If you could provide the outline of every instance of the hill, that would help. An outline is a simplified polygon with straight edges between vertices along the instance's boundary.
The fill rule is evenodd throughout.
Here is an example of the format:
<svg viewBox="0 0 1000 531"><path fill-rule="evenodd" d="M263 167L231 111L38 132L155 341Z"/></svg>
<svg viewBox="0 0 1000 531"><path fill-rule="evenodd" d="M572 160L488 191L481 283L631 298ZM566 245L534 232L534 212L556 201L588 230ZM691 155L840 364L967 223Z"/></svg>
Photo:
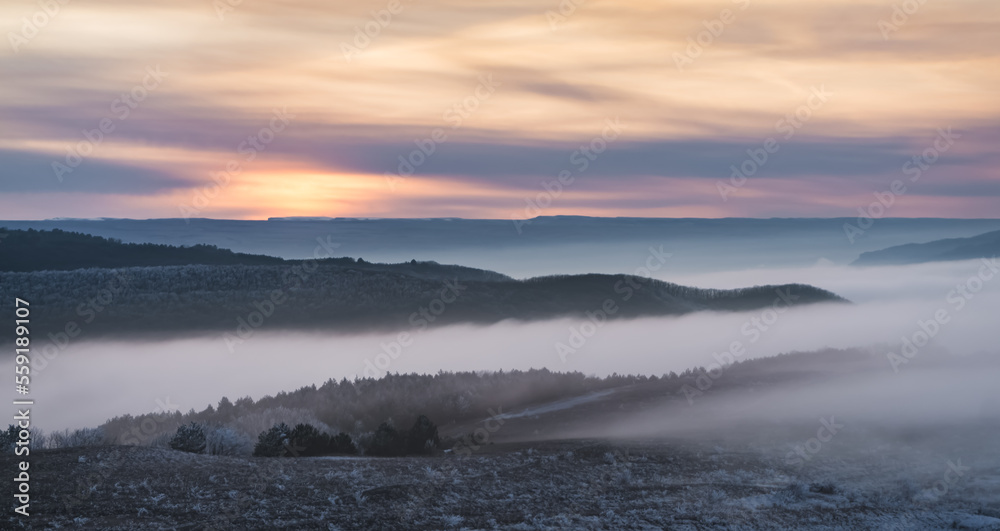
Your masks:
<svg viewBox="0 0 1000 531"><path fill-rule="evenodd" d="M84 327L87 337L102 335L124 336L144 333L208 332L238 334L262 327L271 330L320 330L354 332L365 330L422 330L432 326L460 323L492 324L506 319L533 320L566 317L618 318L677 315L698 311L742 311L768 307L786 297L791 305L846 301L833 293L807 285L760 286L733 290L697 289L630 275L581 275L546 277L524 280L476 280L488 272L439 278L419 274L421 266L345 265L314 263L312 268L292 262L286 265L198 265L62 271L0 272L0 297L25 299L32 304L33 325L57 332L72 322ZM452 266L427 266L429 271L442 274Z"/></svg>
<svg viewBox="0 0 1000 531"><path fill-rule="evenodd" d="M211 245L202 244L182 247L148 243L124 243L120 240L57 229L48 230L7 230L0 249L0 271L13 271L72 270L86 268L110 268L140 266L188 265L194 264L219 265L245 264L250 265L280 264L285 260L268 256L237 253Z"/></svg>
<svg viewBox="0 0 1000 531"><path fill-rule="evenodd" d="M46 496L32 497L32 516L48 528L73 527L131 529L124 516L139 515L146 527L192 529L313 529L318 521L341 529L717 529L1000 529L1000 515L995 502L1000 476L996 447L1000 401L978 405L975 400L997 395L988 375L996 372L996 354L958 358L946 352L924 352L902 376L887 371L883 351L850 349L791 354L650 377L614 375L602 378L543 370L392 375L377 380L333 381L262 399L223 400L201 412L117 416L99 428L52 434L33 433L31 480L50 487ZM346 430L353 441L375 440L372 429L388 417L398 426L425 412L440 426L440 443L427 454L402 457L302 455L298 439L288 440L282 457L249 457L256 433L277 423L308 423L322 431ZM194 421L216 436L209 455L172 450L167 445L180 425ZM991 394L955 392L973 374L985 375L971 387ZM16 468L14 452L3 452L0 465ZM938 407L958 397L954 408ZM18 526L12 513L7 528ZM701 390L693 403L691 389ZM919 411L918 417L898 414Z"/></svg>
<svg viewBox="0 0 1000 531"><path fill-rule="evenodd" d="M1000 231L994 231L967 238L953 238L938 240L920 244L916 243L895 246L880 250L862 253L852 265L896 265L943 261L965 260L983 258L990 258L1000 255Z"/></svg>
<svg viewBox="0 0 1000 531"><path fill-rule="evenodd" d="M186 246L146 243L124 243L119 239L103 237L57 229L49 230L6 230L0 243L0 271L24 272L37 271L68 271L91 268L113 268L206 265L218 266L231 265L273 265L306 266L306 260L290 260L266 255L239 253L213 245L201 244ZM345 266L360 270L401 273L420 278L434 279L457 278L471 280L504 280L510 277L495 272L453 265L442 265L432 261L419 262L415 260L398 264L378 264L348 257L325 258L316 261L326 265Z"/></svg>
<svg viewBox="0 0 1000 531"><path fill-rule="evenodd" d="M0 225L9 229L59 229L121 239L126 242L178 245L211 244L234 251L295 259L312 257L317 235L339 243L344 255L361 256L371 262L396 263L417 259L460 264L501 272L519 278L553 274L611 273L632 270L644 260L648 247L663 247L671 256L668 267L679 274L746 269L750 267L808 267L823 259L845 265L856 259L859 253L919 241L972 236L1000 229L1000 219L945 219L881 218L877 230L869 230L850 243L843 226L857 223L855 218L791 219L608 218L569 216L551 216L515 221L508 219L284 219L262 220L186 219L63 219L24 221L0 221Z"/></svg>
<svg viewBox="0 0 1000 531"><path fill-rule="evenodd" d="M845 301L833 293L807 285L760 286L731 290L697 289L637 276L597 274L551 276L517 280L492 271L413 260L397 264L374 264L359 258L325 258L321 260L293 260L238 253L205 244L188 247L123 243L117 240L56 230L9 231L1 246L0 297L19 297L32 303L33 325L59 332L71 323L84 324L87 336L200 331L235 334L265 325L269 329L358 331L364 329L419 329L453 323L494 323L507 319L532 320L562 317L609 318L674 315L698 311L743 311L767 307L783 299L787 305Z"/></svg>
<svg viewBox="0 0 1000 531"><path fill-rule="evenodd" d="M343 431L356 435L375 430L378 424L391 417L400 426L409 426L422 413L440 423L443 435L456 436L473 431L490 411L531 429L507 428L504 434L507 441L560 431L575 423L608 426L613 418L653 408L654 404L676 405L684 413L688 408L685 387L696 389L707 370L697 366L680 374L588 376L578 372L555 372L545 369L486 372L439 372L435 374L388 374L383 377L335 380L259 398L221 399L218 405L198 412L117 416L100 426L109 441L124 441L145 421L164 426L157 432L172 433L179 426L190 422L228 426L252 438L276 423L310 422L334 432ZM747 393L791 384L801 385L883 370L885 359L860 349L832 350L792 353L773 357L739 361L731 365L712 383L712 394ZM574 414L580 411L588 412L581 417ZM142 442L151 442L149 435Z"/></svg>

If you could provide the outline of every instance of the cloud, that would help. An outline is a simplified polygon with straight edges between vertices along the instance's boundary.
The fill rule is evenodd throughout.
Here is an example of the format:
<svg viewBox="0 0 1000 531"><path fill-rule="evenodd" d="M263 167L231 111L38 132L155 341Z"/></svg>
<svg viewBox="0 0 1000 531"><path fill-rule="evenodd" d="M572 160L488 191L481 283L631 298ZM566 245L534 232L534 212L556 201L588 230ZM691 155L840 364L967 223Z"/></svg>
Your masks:
<svg viewBox="0 0 1000 531"><path fill-rule="evenodd" d="M366 175L378 180L434 128L445 128L450 138L418 171L424 177L532 191L541 179L565 169L571 152L598 133L603 121L617 117L629 126L625 135L586 170L590 191L636 186L636 195L670 197L654 179L725 179L729 168L775 131L775 122L797 111L815 87L824 86L835 95L776 154L759 177L815 183L804 203L821 208L830 189L875 190L940 126L971 133L938 167L947 177L923 189L931 197L995 196L995 144L1000 105L995 97L1000 36L993 29L1000 18L998 4L978 0L926 3L886 40L877 23L892 16L892 7L875 0L853 0L847 4L777 1L708 5L698 2L588 1L553 29L546 13L556 7L524 1L465 4L449 0L403 3L401 11L374 21L372 13L388 6L300 1L277 4L241 4L220 18L210 4L192 1L136 5L106 0L65 6L26 46L0 54L0 68L11 74L0 89L0 149L57 155L110 112L111 102L141 81L145 68L158 65L171 75L108 140L106 158L135 169L136 189L161 190L171 174L195 182L233 157L239 143L263 127L273 108L289 107L297 120L263 155L276 190L284 186L280 176L300 172ZM500 88L451 131L444 114L474 93L480 75L494 75ZM699 212L771 215L778 204L780 192L760 185L756 193L771 195L771 203L701 203ZM35 6L0 6L14 33ZM736 19L706 41L703 34L724 8L733 10ZM428 216L441 201L412 196L408 209ZM672 57L702 39L692 63L680 71ZM630 214L611 196L605 212ZM344 44L363 48L349 62L341 51ZM260 210L255 205L227 205L227 212ZM451 211L475 212L473 203L455 204ZM99 210L112 204L95 201L93 215L115 215ZM950 215L957 208L949 204L934 215Z"/></svg>
<svg viewBox="0 0 1000 531"><path fill-rule="evenodd" d="M52 167L53 161L64 163L64 157L55 157L41 153L0 150L0 192L6 193L75 192L146 195L189 186L189 182L175 178L162 171L111 160L87 158L70 173L62 175L62 181L57 177Z"/></svg>

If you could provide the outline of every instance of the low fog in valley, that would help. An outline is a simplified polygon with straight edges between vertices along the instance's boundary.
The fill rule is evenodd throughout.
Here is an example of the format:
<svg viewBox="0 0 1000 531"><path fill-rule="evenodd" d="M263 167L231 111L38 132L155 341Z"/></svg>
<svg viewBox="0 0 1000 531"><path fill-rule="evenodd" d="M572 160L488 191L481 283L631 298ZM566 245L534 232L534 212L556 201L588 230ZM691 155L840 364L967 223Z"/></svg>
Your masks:
<svg viewBox="0 0 1000 531"><path fill-rule="evenodd" d="M818 304L799 308L725 313L702 312L678 317L599 322L565 319L526 323L508 321L492 326L458 325L422 331L412 330L408 344L400 344L397 332L359 335L290 333L262 327L231 351L219 334L145 341L75 341L40 370L38 424L49 430L92 426L120 413L148 413L166 404L184 411L202 409L222 398L259 397L326 381L382 376L387 372L488 371L539 368L604 376L614 373L660 375L729 361L832 348L869 347L883 359L885 382L901 383L896 371L907 372L910 358L899 359L901 338L919 336L922 322L935 331L931 346L918 349L916 356L962 356L987 352L996 357L995 318L1000 307L1000 280L969 281L992 273L981 260L896 267L865 268L823 265L798 269L735 271L694 276L671 275L669 266L653 275L658 279L696 286L725 288L789 281L808 283L847 297L853 304ZM969 374L968 391L989 382L988 373ZM875 401L864 406L870 415L889 404ZM903 401L903 409L926 410L919 403ZM943 324L929 325L941 311L946 312ZM960 284L980 289L959 294ZM881 385L859 382L859 388ZM930 386L921 396L934 395Z"/></svg>

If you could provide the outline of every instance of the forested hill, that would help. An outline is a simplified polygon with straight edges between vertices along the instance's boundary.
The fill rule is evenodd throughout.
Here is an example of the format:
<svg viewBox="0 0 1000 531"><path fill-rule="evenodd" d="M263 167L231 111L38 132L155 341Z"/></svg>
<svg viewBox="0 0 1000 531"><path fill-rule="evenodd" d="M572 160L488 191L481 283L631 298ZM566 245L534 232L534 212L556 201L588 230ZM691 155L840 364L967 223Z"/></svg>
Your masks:
<svg viewBox="0 0 1000 531"><path fill-rule="evenodd" d="M888 265L911 264L941 261L970 260L981 258L993 258L1000 255L1000 231L994 231L967 238L956 238L937 240L920 244L915 243L891 247L881 250L862 253L852 265Z"/></svg>
<svg viewBox="0 0 1000 531"><path fill-rule="evenodd" d="M73 270L87 268L112 268L144 266L189 265L195 264L214 265L232 265L237 264L256 265L281 264L283 259L268 256L237 253L210 245L197 245L185 247L145 243L141 244L124 243L120 240L55 229L50 231L24 230L7 230L0 244L0 271L13 271Z"/></svg>
<svg viewBox="0 0 1000 531"><path fill-rule="evenodd" d="M7 230L0 228L0 271L26 272L31 271L67 271L81 269L200 265L302 265L306 260L287 260L272 256L238 253L211 245L176 246L146 243L124 243L120 240L61 230ZM472 280L510 280L507 276L495 272L452 265L442 265L435 262L409 262L397 264L378 264L348 257L324 258L319 263L363 270L400 273L422 278L441 279L457 277ZM328 249L320 249L324 253L329 253Z"/></svg>
<svg viewBox="0 0 1000 531"><path fill-rule="evenodd" d="M0 272L0 297L26 299L32 303L33 325L40 330L60 330L70 322L85 323L86 336L194 332L235 333L248 322L267 330L409 330L456 323L493 323L508 319L527 320L604 315L608 318L673 315L705 310L732 311L762 309L777 305L843 301L838 295L807 285L762 286L733 290L696 289L646 278L623 275L586 275L547 277L525 280L468 280L456 277L444 280L424 278L401 273L317 263L312 270L289 264L277 266L206 265L26 272Z"/></svg>
<svg viewBox="0 0 1000 531"><path fill-rule="evenodd" d="M528 408L615 390L609 398L575 406L588 414L575 416L572 410L544 412L538 422L524 417L503 428L512 439L527 432L521 426L543 430L543 438L576 421L595 428L636 413L657 410L696 425L708 412L733 415L732 405L743 400L760 401L762 393L840 381L847 390L860 379L884 374L886 363L883 353L864 349L826 349L814 352L793 352L772 357L738 360L712 379L711 396L718 397L716 402L707 402L699 379L707 379L712 366L691 368L680 374L587 376L578 372L562 373L540 370L497 372L439 372L435 375L387 374L380 379L333 380L254 400L248 397L236 399L222 398L217 407L210 405L202 412L176 413L169 417L154 415L126 415L109 420L102 427L107 438L120 441L127 434L137 434L143 421L155 420L162 433L173 433L177 426L190 422L227 426L251 440L276 423L310 423L332 433L346 432L358 439L390 417L399 426L410 426L419 415L425 414L454 436L456 428L471 426L493 412L511 415ZM964 367L995 367L989 355L967 357L957 362L939 349L930 349L927 356L912 360L926 370L959 362ZM690 393L696 393L699 408L691 408Z"/></svg>
<svg viewBox="0 0 1000 531"><path fill-rule="evenodd" d="M697 289L637 276L596 274L541 277L519 281L491 271L427 262L376 265L359 259L292 260L236 253L210 246L180 247L132 244L64 231L11 231L2 239L0 255L7 271L0 271L0 299L24 298L32 304L32 324L41 330L60 331L71 323L84 327L88 337L190 332L235 333L250 326L276 330L409 330L456 323L495 323L506 319L533 320L568 317L595 319L671 315L707 310L741 311L788 305L844 301L833 293L807 285L761 286L732 290ZM8 271L21 268L42 269L29 271ZM0 337L10 332L0 329Z"/></svg>

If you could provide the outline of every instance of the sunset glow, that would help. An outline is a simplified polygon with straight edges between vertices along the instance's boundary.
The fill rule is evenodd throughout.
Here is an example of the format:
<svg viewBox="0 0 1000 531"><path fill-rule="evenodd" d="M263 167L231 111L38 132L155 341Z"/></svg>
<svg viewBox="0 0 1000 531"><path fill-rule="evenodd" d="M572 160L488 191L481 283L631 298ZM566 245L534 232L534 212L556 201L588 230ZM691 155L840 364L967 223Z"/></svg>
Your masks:
<svg viewBox="0 0 1000 531"><path fill-rule="evenodd" d="M993 217L1000 192L997 151L1000 114L1000 3L983 0L927 2L903 19L888 0L837 2L767 0L567 3L507 2L347 2L239 3L184 1L139 8L114 0L61 5L58 14L40 16L34 3L6 3L0 9L8 41L0 56L5 81L0 86L0 209L6 218L38 219L57 216L178 217L229 163L240 166L217 196L197 209L197 217L339 216L507 218L520 215L561 171L571 171L575 180L537 215L572 214L611 216L850 216L903 174L903 165L932 145L940 129L953 130L959 140L938 156L891 216ZM720 194L718 185L770 137L780 147L733 195ZM572 155L601 136L609 120L622 129L583 169Z"/></svg>

